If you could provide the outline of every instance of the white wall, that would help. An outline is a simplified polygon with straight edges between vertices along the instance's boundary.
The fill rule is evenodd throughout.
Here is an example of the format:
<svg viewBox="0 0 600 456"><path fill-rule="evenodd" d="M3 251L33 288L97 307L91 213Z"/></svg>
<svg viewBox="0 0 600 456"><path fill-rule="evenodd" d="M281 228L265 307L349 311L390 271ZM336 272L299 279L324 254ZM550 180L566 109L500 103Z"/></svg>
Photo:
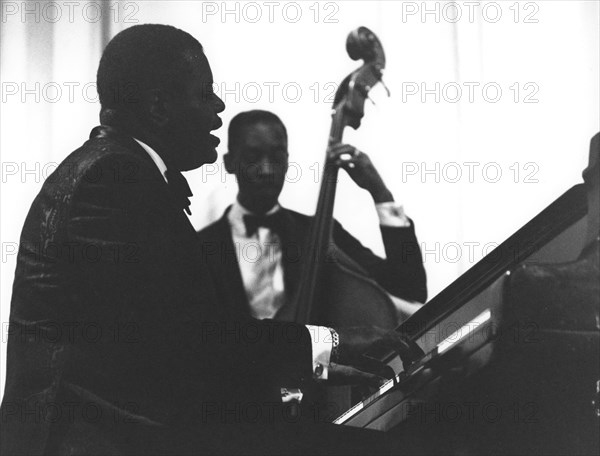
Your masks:
<svg viewBox="0 0 600 456"><path fill-rule="evenodd" d="M17 244L24 217L48 170L85 140L98 119L93 87L84 93L84 84L94 82L104 34L110 35L135 23L155 22L175 25L195 35L204 44L219 90L226 88L224 126L239 111L257 108L273 110L285 121L289 131L291 161L297 163L282 196L283 205L311 214L319 187L315 168L322 162L329 126L330 103L323 101L343 77L358 65L344 53L347 32L360 25L368 26L380 36L387 56L386 83L393 96L387 99L383 88L374 89L361 130L347 132L347 140L369 153L396 197L416 223L419 239L423 244L431 298L468 268L490 247L502 241L570 187L581 181L591 136L599 130L599 30L597 1L477 2L470 11L469 3L457 2L463 16L455 22L456 10L445 2L353 1L321 2L276 2L270 22L268 2L130 1L104 1L104 21L97 20L94 2L77 2L70 18L66 4L57 2L62 14L59 20L45 2L28 2L34 13L22 17L22 2L2 1L1 43L2 99L0 145L2 166L1 219L2 253L0 320L3 324L0 385L3 391L5 341L16 256L12 250ZM187 174L194 193L192 221L198 228L217 218L236 194L235 181L224 175L220 159L216 164ZM335 216L354 234L378 252L382 252L376 217L370 198L343 176L339 187ZM22 93L21 82L31 88L40 81L39 99ZM51 102L56 95L49 83L57 83L63 90L58 102ZM226 126L219 131L222 153L226 152ZM457 85L463 89L458 102L451 102ZM421 84L434 91L421 100ZM495 87L501 87L502 95L494 103ZM473 100L469 100L468 85L474 87ZM436 101L434 84L438 83L440 99ZM72 101L68 92L69 83L74 87ZM498 168L503 175L493 183ZM234 12L221 17L224 8ZM303 93L295 100L297 86ZM259 10L262 18L252 23ZM463 177L454 181L458 169ZM421 13L438 10L440 15ZM487 85L486 100L481 87ZM271 99L268 86L275 87Z"/></svg>

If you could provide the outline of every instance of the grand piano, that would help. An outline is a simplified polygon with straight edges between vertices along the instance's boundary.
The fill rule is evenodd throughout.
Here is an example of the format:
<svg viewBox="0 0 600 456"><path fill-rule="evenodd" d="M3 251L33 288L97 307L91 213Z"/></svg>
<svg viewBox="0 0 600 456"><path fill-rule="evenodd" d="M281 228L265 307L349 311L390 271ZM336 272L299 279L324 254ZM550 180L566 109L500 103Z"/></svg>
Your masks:
<svg viewBox="0 0 600 456"><path fill-rule="evenodd" d="M414 340L425 354L405 369L396 353L381 351L366 354L386 361L398 375L335 419L336 424L384 431L397 442L398 451L404 453L443 454L600 454L600 366L599 345L600 323L599 212L599 134L592 139L589 167L584 171L585 184L575 185L396 329Z"/></svg>

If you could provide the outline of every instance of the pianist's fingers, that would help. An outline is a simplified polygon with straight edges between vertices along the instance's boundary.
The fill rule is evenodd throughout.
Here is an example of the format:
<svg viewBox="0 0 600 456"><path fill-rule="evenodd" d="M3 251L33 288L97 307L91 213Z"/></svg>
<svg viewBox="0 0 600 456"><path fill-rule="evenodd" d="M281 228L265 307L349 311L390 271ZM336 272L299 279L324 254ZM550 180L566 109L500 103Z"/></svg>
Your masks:
<svg viewBox="0 0 600 456"><path fill-rule="evenodd" d="M354 367L335 363L330 363L328 374L328 383L336 385L367 385L376 388L380 387L387 379L383 377L374 373L358 369Z"/></svg>
<svg viewBox="0 0 600 456"><path fill-rule="evenodd" d="M387 348L396 352L402 361L405 370L412 364L422 358L425 354L424 352L413 340L399 332L394 330L386 333L381 343Z"/></svg>
<svg viewBox="0 0 600 456"><path fill-rule="evenodd" d="M339 335L339 346L333 361L346 365L356 365L357 362L362 362L363 354L370 348L377 348L381 347L398 353L403 361L408 364L413 362L420 358L423 354L422 350L412 341L406 336L396 331L391 331L376 327L347 327L345 328L335 328Z"/></svg>

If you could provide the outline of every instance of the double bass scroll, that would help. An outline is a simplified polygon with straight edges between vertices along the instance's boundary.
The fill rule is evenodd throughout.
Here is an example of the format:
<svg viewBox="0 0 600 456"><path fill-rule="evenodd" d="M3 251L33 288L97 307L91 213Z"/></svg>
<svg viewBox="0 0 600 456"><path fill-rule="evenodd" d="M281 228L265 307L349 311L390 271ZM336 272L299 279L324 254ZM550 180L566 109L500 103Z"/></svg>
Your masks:
<svg viewBox="0 0 600 456"><path fill-rule="evenodd" d="M339 158L330 153L331 148L342 143L344 127L359 128L364 114L364 105L370 90L382 80L382 72L385 67L385 56L382 45L376 35L366 27L360 27L349 34L346 45L347 54L354 60L363 59L363 65L345 77L339 87L334 98L331 127L317 206L304 250L300 279L291 308L295 311L294 321L301 323L321 324L333 326L376 326L392 330L397 324L396 309L388 293L366 275L362 268L335 246L332 240L333 212L339 166L335 163Z"/></svg>

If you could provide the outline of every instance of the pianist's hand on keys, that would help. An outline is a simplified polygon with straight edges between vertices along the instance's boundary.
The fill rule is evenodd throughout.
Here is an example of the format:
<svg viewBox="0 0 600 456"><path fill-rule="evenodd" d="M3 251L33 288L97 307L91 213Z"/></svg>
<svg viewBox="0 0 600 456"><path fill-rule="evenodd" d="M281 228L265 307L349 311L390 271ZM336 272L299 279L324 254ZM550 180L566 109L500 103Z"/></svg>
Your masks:
<svg viewBox="0 0 600 456"><path fill-rule="evenodd" d="M362 384L377 387L395 375L392 369L384 363L378 360L363 355L370 348L375 346L384 347L398 353L405 366L417 360L423 353L414 343L400 333L393 330L391 331L376 327L350 327L335 329L339 335L339 347L332 355L329 370L329 383L340 384Z"/></svg>

